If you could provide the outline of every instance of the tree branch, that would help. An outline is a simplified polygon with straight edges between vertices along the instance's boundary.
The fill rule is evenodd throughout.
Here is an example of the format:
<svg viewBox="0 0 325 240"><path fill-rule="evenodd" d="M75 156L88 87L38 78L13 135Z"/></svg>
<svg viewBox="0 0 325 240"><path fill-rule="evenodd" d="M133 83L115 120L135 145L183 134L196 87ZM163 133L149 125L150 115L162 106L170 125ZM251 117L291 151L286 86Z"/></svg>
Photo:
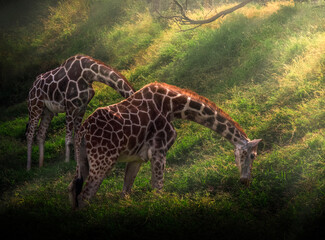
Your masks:
<svg viewBox="0 0 325 240"><path fill-rule="evenodd" d="M180 11L180 15L172 16L166 16L168 17L162 16L158 11L158 14L162 17L169 19L173 19L179 22L184 25L188 25L192 24L196 25L200 25L200 26L204 24L210 23L216 20L221 17L223 17L228 14L233 12L240 8L244 7L247 4L253 0L246 0L235 6L220 12L213 16L207 19L201 20L197 20L189 18L186 14L186 10L184 10L184 8L177 0L173 0L176 5L179 9Z"/></svg>

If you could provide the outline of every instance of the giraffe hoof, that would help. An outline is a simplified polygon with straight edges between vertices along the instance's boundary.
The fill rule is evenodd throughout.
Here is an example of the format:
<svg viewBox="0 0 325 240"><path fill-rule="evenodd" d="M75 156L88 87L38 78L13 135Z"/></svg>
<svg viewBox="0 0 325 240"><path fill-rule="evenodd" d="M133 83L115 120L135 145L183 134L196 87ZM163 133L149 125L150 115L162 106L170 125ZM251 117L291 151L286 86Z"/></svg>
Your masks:
<svg viewBox="0 0 325 240"><path fill-rule="evenodd" d="M161 197L163 193L163 190L161 189L153 189L152 192L153 196L159 198L157 197Z"/></svg>

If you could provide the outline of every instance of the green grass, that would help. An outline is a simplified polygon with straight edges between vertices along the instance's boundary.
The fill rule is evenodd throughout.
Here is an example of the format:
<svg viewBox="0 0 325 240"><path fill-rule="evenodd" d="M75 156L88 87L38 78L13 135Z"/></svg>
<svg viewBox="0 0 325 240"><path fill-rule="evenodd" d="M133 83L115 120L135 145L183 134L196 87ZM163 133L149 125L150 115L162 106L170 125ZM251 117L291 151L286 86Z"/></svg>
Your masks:
<svg viewBox="0 0 325 240"><path fill-rule="evenodd" d="M203 26L192 31L180 32L174 24L155 20L142 5L132 5L133 1L125 1L124 7L116 0L96 1L75 1L46 5L37 5L34 11L40 8L52 14L39 16L40 22L32 20L14 27L12 33L7 31L0 45L1 51L9 46L4 59L10 67L23 52L31 53L30 60L23 63L20 68L9 68L4 74L9 84L11 79L18 78L19 88L7 92L17 91L18 99L7 101L0 117L0 185L1 191L0 212L1 230L10 232L12 237L28 239L42 238L59 239L101 238L106 239L138 238L150 239L154 236L160 239L170 238L179 239L192 237L224 239L322 239L325 235L324 229L325 219L325 77L325 18L323 1L316 5L306 3L279 7L278 3L273 3L268 7L251 5L225 18L217 25ZM26 154L25 126L27 122L26 97L21 93L26 93L37 72L52 67L69 56L79 52L98 58L121 70L137 89L150 82L160 81L191 89L213 100L242 126L250 138L262 138L258 157L253 166L253 181L248 189L239 183L239 173L235 165L232 145L210 130L191 122L178 120L174 122L178 137L167 155L164 191L158 195L150 186L150 163L143 164L134 184L132 195L124 200L120 197L124 175L124 164L118 164L104 181L90 206L80 211L71 211L68 199L67 188L75 173L75 162L64 163L65 118L63 114L55 117L50 127L45 148L45 167L38 169L38 146L33 147L33 163L31 172L25 172ZM98 107L115 103L123 99L110 88L101 84L95 84L96 95L87 108L87 117ZM70 9L71 15L66 17L65 12ZM19 78L21 72L26 72Z"/></svg>

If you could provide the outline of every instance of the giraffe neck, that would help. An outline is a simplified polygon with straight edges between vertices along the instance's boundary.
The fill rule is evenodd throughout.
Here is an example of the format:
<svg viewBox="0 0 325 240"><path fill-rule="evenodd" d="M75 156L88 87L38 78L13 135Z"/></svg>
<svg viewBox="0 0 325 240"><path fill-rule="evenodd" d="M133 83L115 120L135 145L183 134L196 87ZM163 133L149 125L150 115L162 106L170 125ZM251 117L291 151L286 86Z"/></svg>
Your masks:
<svg viewBox="0 0 325 240"><path fill-rule="evenodd" d="M63 64L69 75L69 71L73 75L74 72L81 72L82 77L90 84L95 81L103 83L108 85L121 94L125 99L132 95L135 91L133 88L123 75L116 70L105 64L88 56L82 56L78 55L70 58Z"/></svg>
<svg viewBox="0 0 325 240"><path fill-rule="evenodd" d="M248 140L247 136L235 121L233 120L220 109L218 108L214 108L201 102L197 101L198 100L191 97L187 97L187 101L182 109L178 110L174 113L174 117L188 120L193 121L211 129L224 137L228 140L234 145L240 144L242 145L247 144ZM175 107L178 108L177 104Z"/></svg>
<svg viewBox="0 0 325 240"><path fill-rule="evenodd" d="M152 86L152 92L156 95L165 94L165 97L161 101L162 107L155 101L158 108L166 111L166 114L171 116L171 119L178 118L193 121L211 129L224 137L234 145L242 144L241 145L246 144L249 140L246 134L236 121L234 121L231 117L209 100L193 92L166 84L160 83ZM153 98L160 99L156 96L153 96Z"/></svg>

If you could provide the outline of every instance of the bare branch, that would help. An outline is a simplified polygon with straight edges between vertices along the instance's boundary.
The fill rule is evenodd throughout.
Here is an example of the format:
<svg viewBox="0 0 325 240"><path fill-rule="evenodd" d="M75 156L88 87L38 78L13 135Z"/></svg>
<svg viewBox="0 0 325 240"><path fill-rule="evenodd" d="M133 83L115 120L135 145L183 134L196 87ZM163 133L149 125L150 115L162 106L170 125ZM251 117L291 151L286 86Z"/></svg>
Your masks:
<svg viewBox="0 0 325 240"><path fill-rule="evenodd" d="M183 30L185 29L180 30L182 31L180 32L185 32L193 30L203 25L204 24L200 24L196 26L188 29Z"/></svg>
<svg viewBox="0 0 325 240"><path fill-rule="evenodd" d="M225 17L224 16L233 12L240 8L244 7L247 4L253 0L246 0L235 6L220 12L213 16L207 19L202 20L198 20L192 19L191 18L187 16L186 11L182 5L183 4L180 4L178 0L173 0L175 4L179 9L180 13L180 15L170 16L164 16L158 12L159 16L164 18L171 19L172 19L179 22L180 24L184 25L188 25L192 24L201 26L201 25L213 22L214 21L221 17Z"/></svg>

